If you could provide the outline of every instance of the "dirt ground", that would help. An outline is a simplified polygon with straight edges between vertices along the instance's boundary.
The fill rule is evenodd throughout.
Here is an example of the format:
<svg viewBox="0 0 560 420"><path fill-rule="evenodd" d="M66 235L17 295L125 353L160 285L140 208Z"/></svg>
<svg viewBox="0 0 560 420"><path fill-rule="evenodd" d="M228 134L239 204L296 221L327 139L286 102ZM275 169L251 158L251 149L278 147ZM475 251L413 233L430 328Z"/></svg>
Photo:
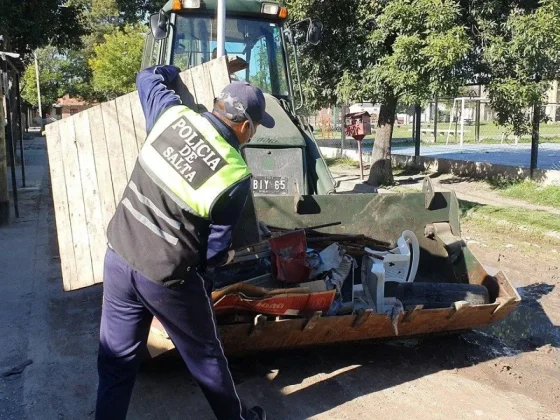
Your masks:
<svg viewBox="0 0 560 420"><path fill-rule="evenodd" d="M560 419L560 257L553 247L528 242L468 225L463 227L463 236L482 263L504 270L524 299L521 307L503 321L487 329L456 336L382 343L365 343L274 353L231 359L231 369L240 394L249 405L258 404L266 408L270 419L472 419ZM62 292L53 207L48 187L48 174L46 170L44 140L28 142L30 188L20 193L22 218L8 227L0 229L0 296L4 297L0 309L0 375L0 419L90 419L94 417L97 337L102 294L101 285L72 293ZM212 414L203 396L176 354L170 354L149 364L138 376L128 419L213 419ZM344 183L348 191L361 186L356 180Z"/></svg>

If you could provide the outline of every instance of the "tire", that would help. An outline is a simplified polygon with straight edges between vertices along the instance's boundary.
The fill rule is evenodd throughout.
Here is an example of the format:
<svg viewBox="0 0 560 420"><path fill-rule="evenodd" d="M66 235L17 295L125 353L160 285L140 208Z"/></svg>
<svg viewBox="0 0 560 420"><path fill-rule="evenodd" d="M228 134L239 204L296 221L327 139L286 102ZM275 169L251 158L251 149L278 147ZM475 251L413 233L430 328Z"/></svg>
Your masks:
<svg viewBox="0 0 560 420"><path fill-rule="evenodd" d="M424 309L437 308L448 308L458 301L467 301L472 305L489 304L489 294L487 288L481 285L460 284L450 283L399 283L397 288L396 297L402 302L403 306L424 305Z"/></svg>

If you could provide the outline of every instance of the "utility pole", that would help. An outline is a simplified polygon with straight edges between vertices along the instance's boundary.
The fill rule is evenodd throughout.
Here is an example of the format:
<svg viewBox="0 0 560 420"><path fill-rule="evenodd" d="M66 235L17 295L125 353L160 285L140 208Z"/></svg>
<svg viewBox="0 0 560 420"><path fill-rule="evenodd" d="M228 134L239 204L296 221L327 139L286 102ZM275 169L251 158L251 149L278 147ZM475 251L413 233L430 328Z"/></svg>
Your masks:
<svg viewBox="0 0 560 420"><path fill-rule="evenodd" d="M38 107L39 115L41 119L41 132L43 128L42 120L43 122L41 98L40 87L39 69L37 56L35 52L33 53L34 57L36 74L37 93L38 97Z"/></svg>
<svg viewBox="0 0 560 420"><path fill-rule="evenodd" d="M22 182L22 187L26 188L25 165L24 151L23 136L23 132L24 130L22 120L21 100L20 89L20 77L19 73L15 73L15 83L17 110L18 115L19 133L20 155L21 166Z"/></svg>
<svg viewBox="0 0 560 420"><path fill-rule="evenodd" d="M437 141L438 131L438 117L439 113L438 111L439 105L438 101L438 97L436 94L435 98L434 113L434 130L433 134L434 138L434 143L438 142Z"/></svg>
<svg viewBox="0 0 560 420"><path fill-rule="evenodd" d="M536 102L533 107L532 130L532 134L530 166L530 175L531 179L534 179L534 173L537 167L538 161L539 134L540 116L540 110L541 106L540 102Z"/></svg>
<svg viewBox="0 0 560 420"><path fill-rule="evenodd" d="M413 136L415 147L415 158L420 156L420 152L421 132L420 133L421 127L421 119L422 109L420 105L415 105L414 109L413 128Z"/></svg>
<svg viewBox="0 0 560 420"><path fill-rule="evenodd" d="M344 156L345 141L346 137L345 129L346 119L345 121L346 109L346 102L343 102L341 106L341 112L340 110L341 116L341 156Z"/></svg>

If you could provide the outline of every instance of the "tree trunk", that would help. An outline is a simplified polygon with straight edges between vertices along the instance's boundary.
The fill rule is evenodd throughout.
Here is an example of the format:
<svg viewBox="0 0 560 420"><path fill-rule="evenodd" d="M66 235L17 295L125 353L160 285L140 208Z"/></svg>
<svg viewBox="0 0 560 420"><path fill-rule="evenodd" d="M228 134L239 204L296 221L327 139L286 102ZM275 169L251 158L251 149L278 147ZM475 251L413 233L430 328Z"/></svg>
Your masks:
<svg viewBox="0 0 560 420"><path fill-rule="evenodd" d="M6 143L5 129L4 98L0 93L0 225L6 225L9 221L9 198L8 187Z"/></svg>
<svg viewBox="0 0 560 420"><path fill-rule="evenodd" d="M391 142L395 118L397 102L397 98L390 96L385 98L385 101L381 104L372 155L372 159L369 177L367 183L374 186L389 185L394 182L393 178L391 162Z"/></svg>

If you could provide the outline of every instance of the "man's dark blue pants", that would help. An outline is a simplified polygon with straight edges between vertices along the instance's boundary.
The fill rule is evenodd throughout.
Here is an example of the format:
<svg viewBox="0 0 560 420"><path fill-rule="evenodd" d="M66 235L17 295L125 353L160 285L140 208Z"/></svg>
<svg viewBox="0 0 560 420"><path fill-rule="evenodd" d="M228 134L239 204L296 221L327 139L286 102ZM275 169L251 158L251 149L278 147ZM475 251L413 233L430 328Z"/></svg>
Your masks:
<svg viewBox="0 0 560 420"><path fill-rule="evenodd" d="M98 362L99 381L96 410L96 420L125 420L139 364L146 351L146 344L153 316L157 317L166 330L205 395L218 419L252 419L251 415L238 397L217 331L215 317L211 300L211 284L196 272L176 287L168 288L154 283L133 269L110 248L105 255L104 278L104 298L101 323Z"/></svg>

